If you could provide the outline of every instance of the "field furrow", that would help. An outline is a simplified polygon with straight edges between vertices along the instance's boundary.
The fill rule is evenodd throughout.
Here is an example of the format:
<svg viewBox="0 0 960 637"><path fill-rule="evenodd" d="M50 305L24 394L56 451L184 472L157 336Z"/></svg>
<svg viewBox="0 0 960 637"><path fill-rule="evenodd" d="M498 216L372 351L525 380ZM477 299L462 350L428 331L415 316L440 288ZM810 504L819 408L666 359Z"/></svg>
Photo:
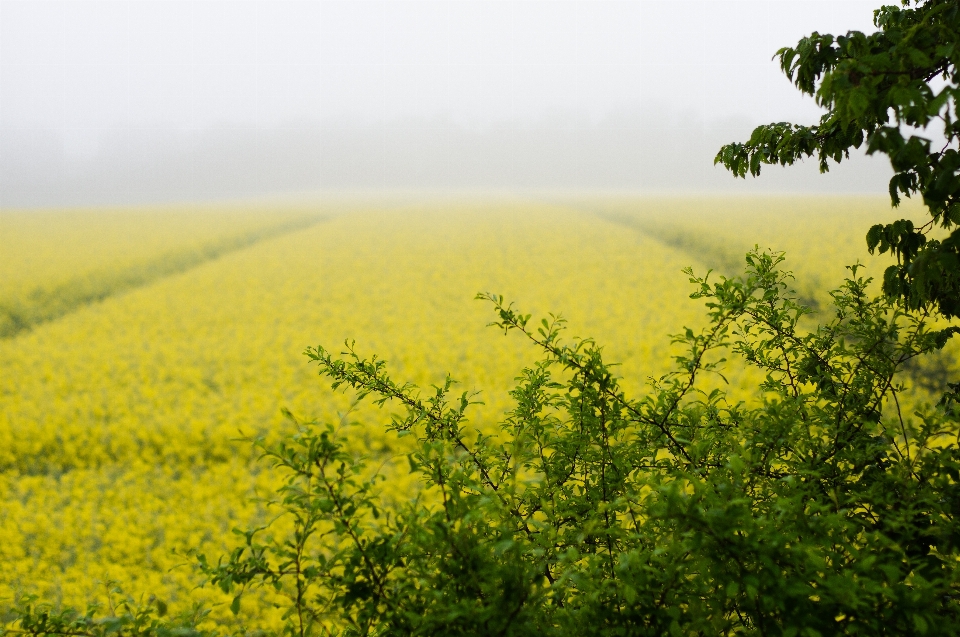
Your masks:
<svg viewBox="0 0 960 637"><path fill-rule="evenodd" d="M0 295L0 338L11 338L42 323L59 318L81 307L153 282L161 278L188 270L203 263L274 237L304 229L324 220L324 216L310 215L281 221L238 233L225 228L225 235L195 246L191 245L166 251L158 255L136 261L124 267L96 270L52 284L38 285L16 294Z"/></svg>

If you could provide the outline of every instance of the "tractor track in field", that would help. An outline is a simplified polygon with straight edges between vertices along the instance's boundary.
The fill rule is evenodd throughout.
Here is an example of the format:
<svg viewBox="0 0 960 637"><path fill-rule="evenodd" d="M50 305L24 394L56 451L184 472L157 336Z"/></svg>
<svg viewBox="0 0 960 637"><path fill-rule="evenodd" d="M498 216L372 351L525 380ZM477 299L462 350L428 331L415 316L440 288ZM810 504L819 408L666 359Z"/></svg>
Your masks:
<svg viewBox="0 0 960 637"><path fill-rule="evenodd" d="M331 219L332 215L312 215L212 241L202 246L169 251L151 259L113 272L105 271L75 278L49 288L37 287L20 299L0 299L0 340L12 339L36 326L61 318L86 306L150 284L167 277L185 272L234 252L253 246L264 241L303 230Z"/></svg>
<svg viewBox="0 0 960 637"><path fill-rule="evenodd" d="M605 221L629 228L660 243L683 253L727 277L737 276L743 273L745 262L742 254L734 251L724 242L708 236L698 235L678 226L662 223L650 222L628 215L592 210L591 214ZM948 382L955 381L958 371L956 363L950 352L943 350L929 354L922 362L913 359L903 366L902 373L917 387L935 396L939 396L946 388ZM817 322L816 315L824 309L814 296L808 280L806 291L796 290L796 301L814 311L806 319L812 326Z"/></svg>
<svg viewBox="0 0 960 637"><path fill-rule="evenodd" d="M664 245L687 255L726 277L734 277L742 274L746 265L744 254L731 248L726 242L704 235L695 233L681 227L663 223L645 221L629 215L597 211L592 211L593 215L605 221L627 227ZM821 309L821 304L809 291L795 290L798 302L816 312Z"/></svg>
<svg viewBox="0 0 960 637"><path fill-rule="evenodd" d="M702 263L728 276L732 276L736 272L743 269L744 263L743 256L736 254L724 242L705 236L695 234L676 226L661 223L647 222L629 215L604 212L593 212L594 215L605 221L630 228L662 244L693 257Z"/></svg>

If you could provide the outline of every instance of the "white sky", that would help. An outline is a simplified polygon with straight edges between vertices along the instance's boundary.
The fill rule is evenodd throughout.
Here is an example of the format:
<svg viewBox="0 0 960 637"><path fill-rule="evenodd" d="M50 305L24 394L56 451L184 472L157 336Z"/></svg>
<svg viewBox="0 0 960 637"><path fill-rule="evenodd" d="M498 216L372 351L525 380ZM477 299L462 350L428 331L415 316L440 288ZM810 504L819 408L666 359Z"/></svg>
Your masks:
<svg viewBox="0 0 960 637"><path fill-rule="evenodd" d="M123 133L198 133L212 129L279 129L321 123L327 126L394 126L429 129L453 124L472 131L509 124L588 128L627 111L649 118L672 112L698 126L736 118L756 124L782 120L812 121L819 112L810 98L803 98L780 73L772 54L811 32L872 31L872 11L880 1L725 0L529 1L385 1L231 2L126 0L57 2L0 0L0 136L17 134L18 145L31 130L59 136L66 159L91 158L101 149L103 137Z"/></svg>
<svg viewBox="0 0 960 637"><path fill-rule="evenodd" d="M201 128L213 125L275 125L290 121L331 117L364 120L444 116L471 126L506 119L529 119L560 111L596 117L649 100L718 117L736 114L762 120L804 115L810 112L770 59L775 50L812 31L868 30L875 2L759 0L578 2L433 1L193 2L160 1L58 2L0 1L0 117L4 126L51 126L67 128L162 126Z"/></svg>

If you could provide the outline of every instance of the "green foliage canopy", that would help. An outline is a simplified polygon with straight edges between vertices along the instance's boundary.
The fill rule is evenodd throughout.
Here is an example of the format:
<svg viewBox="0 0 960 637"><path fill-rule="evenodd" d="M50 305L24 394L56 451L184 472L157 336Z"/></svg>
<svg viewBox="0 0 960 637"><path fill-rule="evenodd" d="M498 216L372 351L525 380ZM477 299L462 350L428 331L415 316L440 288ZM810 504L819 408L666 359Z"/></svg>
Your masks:
<svg viewBox="0 0 960 637"><path fill-rule="evenodd" d="M887 154L895 173L888 185L893 206L899 205L901 195L920 195L930 214L930 221L916 227L909 219L871 227L866 237L869 251L892 252L899 261L884 274L883 290L913 309L931 304L947 317L960 317L960 156L957 145L960 125L958 118L958 63L960 59L960 5L954 0L916 0L911 8L909 0L903 0L902 7L885 6L873 12L877 32L867 35L855 30L839 36L814 32L794 46L780 49L777 53L782 70L801 92L813 96L826 111L817 125L809 126L781 122L757 127L747 142L727 144L714 159L738 176L759 175L763 164L791 165L804 157L816 156L822 173L828 171L830 161L839 162L865 143L867 152ZM923 133L934 124L942 125L946 144L936 148ZM928 235L937 227L953 231L946 238L934 239Z"/></svg>

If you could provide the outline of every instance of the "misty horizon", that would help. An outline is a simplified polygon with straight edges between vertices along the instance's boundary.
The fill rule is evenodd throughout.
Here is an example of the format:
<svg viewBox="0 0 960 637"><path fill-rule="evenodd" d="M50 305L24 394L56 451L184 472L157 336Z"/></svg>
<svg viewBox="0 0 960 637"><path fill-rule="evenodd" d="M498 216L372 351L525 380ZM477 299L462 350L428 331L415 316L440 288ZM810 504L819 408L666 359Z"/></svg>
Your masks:
<svg viewBox="0 0 960 637"><path fill-rule="evenodd" d="M711 162L721 144L744 140L755 126L772 121L815 122L821 110L792 87L770 55L811 31L870 30L872 2L799 0L571 2L183 2L0 2L0 208L150 203L258 197L303 192L427 190L569 190L649 193L884 192L891 172L886 160L857 156L821 176L813 159L793 168L765 167L761 179L737 180Z"/></svg>
<svg viewBox="0 0 960 637"><path fill-rule="evenodd" d="M0 158L0 205L9 208L209 201L302 193L425 191L538 191L627 192L636 194L855 193L883 193L892 171L884 157L855 156L821 175L813 158L789 168L765 166L761 178L737 179L712 161L721 144L746 138L753 127L743 117L708 127L687 126L681 119L651 127L643 117L623 115L580 127L577 121L537 123L506 122L474 131L448 121L402 121L381 127L311 123L268 129L221 128L192 133L153 130L120 132L103 140L94 155L64 158L60 150L62 141L52 134L40 143L35 135L4 137L6 146L17 150Z"/></svg>

